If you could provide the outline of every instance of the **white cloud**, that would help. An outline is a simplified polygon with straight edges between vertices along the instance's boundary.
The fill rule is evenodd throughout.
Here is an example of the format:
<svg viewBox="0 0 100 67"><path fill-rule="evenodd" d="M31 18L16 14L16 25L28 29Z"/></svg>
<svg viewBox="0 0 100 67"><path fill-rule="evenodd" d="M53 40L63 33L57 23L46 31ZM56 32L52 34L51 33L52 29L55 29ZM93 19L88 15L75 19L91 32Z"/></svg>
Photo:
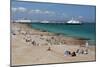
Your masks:
<svg viewBox="0 0 100 67"><path fill-rule="evenodd" d="M64 17L67 17L69 15L65 13L62 13L63 18Z"/></svg>
<svg viewBox="0 0 100 67"><path fill-rule="evenodd" d="M49 11L45 11L45 13L49 14L50 12Z"/></svg>
<svg viewBox="0 0 100 67"><path fill-rule="evenodd" d="M84 17L82 16L77 17L81 19Z"/></svg>
<svg viewBox="0 0 100 67"><path fill-rule="evenodd" d="M35 13L42 13L42 11L38 9L37 9L33 11L35 11Z"/></svg>
<svg viewBox="0 0 100 67"><path fill-rule="evenodd" d="M12 7L12 12L23 12L23 13L27 12L29 14L45 14L50 15L54 15L56 13L53 11L46 10L34 9L29 9L22 7Z"/></svg>
<svg viewBox="0 0 100 67"><path fill-rule="evenodd" d="M23 12L27 11L27 9L23 7L19 7L18 10L19 11Z"/></svg>
<svg viewBox="0 0 100 67"><path fill-rule="evenodd" d="M17 11L17 8L12 8L12 11L15 11L13 12Z"/></svg>
<svg viewBox="0 0 100 67"><path fill-rule="evenodd" d="M29 13L30 13L33 14L31 13L42 14L55 14L55 12L46 10L42 10L36 9L34 10L30 10Z"/></svg>
<svg viewBox="0 0 100 67"><path fill-rule="evenodd" d="M38 14L42 13L42 11L38 9L34 9L36 10L28 10L29 15L30 14L33 14L36 13L34 14L38 13Z"/></svg>
<svg viewBox="0 0 100 67"><path fill-rule="evenodd" d="M26 8L22 7L12 7L12 11L14 12L18 11L19 12L26 12L28 10Z"/></svg>

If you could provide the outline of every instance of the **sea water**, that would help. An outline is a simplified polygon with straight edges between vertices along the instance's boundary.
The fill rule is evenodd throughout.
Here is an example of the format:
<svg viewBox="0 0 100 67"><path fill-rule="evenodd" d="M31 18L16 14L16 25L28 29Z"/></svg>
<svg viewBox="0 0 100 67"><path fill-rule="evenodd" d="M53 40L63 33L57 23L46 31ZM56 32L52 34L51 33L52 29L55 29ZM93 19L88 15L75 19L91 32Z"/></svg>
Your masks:
<svg viewBox="0 0 100 67"><path fill-rule="evenodd" d="M45 31L52 32L58 34L58 33L65 36L71 37L82 38L89 39L89 42L92 44L97 44L95 43L96 41L96 24L94 23L90 23L76 24L71 24L57 23L33 23L31 24L32 28L33 28Z"/></svg>

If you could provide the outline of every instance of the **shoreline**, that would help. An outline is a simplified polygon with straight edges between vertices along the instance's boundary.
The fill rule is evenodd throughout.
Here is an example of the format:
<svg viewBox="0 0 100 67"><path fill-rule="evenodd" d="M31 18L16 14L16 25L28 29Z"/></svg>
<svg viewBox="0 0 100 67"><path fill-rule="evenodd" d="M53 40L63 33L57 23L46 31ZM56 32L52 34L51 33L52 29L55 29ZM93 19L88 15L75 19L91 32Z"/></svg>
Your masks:
<svg viewBox="0 0 100 67"><path fill-rule="evenodd" d="M40 31L41 32L48 32L58 36L60 35L63 36L74 38L80 40L91 40L93 39L83 37L77 36L66 36L67 34L62 33L58 33L49 31L36 28L32 27L31 24L33 23L26 23L22 22L24 23L18 22L11 22L14 23L24 24L27 25L29 28ZM50 24L48 23L40 23L43 24ZM93 41L95 41L94 39ZM53 22L53 24L54 24L54 23ZM56 24L56 23L55 22L55 24Z"/></svg>
<svg viewBox="0 0 100 67"><path fill-rule="evenodd" d="M90 44L95 46L96 44L95 45L95 40L91 40L91 39L78 36L69 36L65 34L61 33L52 32L40 29L37 29L33 27L29 24L27 24L29 28L37 30L41 32L46 32L51 33L51 37L52 35L56 36L60 36L68 38L72 38L78 40L88 40L90 43ZM27 23L23 23L21 24L25 24ZM31 24L32 24L32 23L31 22ZM90 42L90 41L91 41L92 42Z"/></svg>

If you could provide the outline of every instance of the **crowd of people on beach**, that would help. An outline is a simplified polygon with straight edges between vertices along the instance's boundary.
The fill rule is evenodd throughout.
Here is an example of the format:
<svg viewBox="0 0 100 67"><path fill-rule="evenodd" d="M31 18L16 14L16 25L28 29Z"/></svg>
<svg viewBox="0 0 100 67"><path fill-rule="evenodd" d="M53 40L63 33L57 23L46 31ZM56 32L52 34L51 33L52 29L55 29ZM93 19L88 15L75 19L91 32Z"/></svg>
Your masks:
<svg viewBox="0 0 100 67"><path fill-rule="evenodd" d="M82 47L81 45L80 48L75 51L74 50L71 54L71 52L67 50L65 50L64 55L67 56L71 55L72 56L76 56L80 54L86 54L84 55L88 54L89 49L88 48L88 42L87 40L85 44L83 45L86 45Z"/></svg>
<svg viewBox="0 0 100 67"><path fill-rule="evenodd" d="M26 42L32 42L30 43L34 46L38 46L40 44L36 43L36 41L32 39L33 38L31 37L35 35L33 34L31 35L30 32L25 31L27 30L21 30L21 28L18 29L13 31L12 32L13 35L18 35L16 34L20 35L20 34L24 36L23 38L25 41ZM48 38L43 38L44 35L42 34L40 34L40 38L41 40L45 40L47 43L51 45L54 44L56 45L57 43L57 45L60 44L60 41L56 41L58 40L53 36L49 36L48 34ZM36 35L38 35L38 34L34 34Z"/></svg>
<svg viewBox="0 0 100 67"><path fill-rule="evenodd" d="M67 50L65 51L64 52L64 56L73 56L71 57L76 56L78 55L76 54L88 54L88 48L87 50L77 49L78 50L74 51L71 53L72 52Z"/></svg>
<svg viewBox="0 0 100 67"><path fill-rule="evenodd" d="M88 42L86 41L86 43L84 49L81 49L81 47L75 51L72 52L68 50L66 48L64 52L64 56L72 56L72 57L77 56L78 54L88 54ZM22 31L22 30L18 30L19 34L21 34L25 36L23 38L27 44L27 42L31 42L31 43L33 46L39 46L39 43L36 42L36 41L32 40L31 35L28 34L28 32L25 31ZM46 41L51 44L53 40L56 42L56 39L54 37L51 37L51 39L46 39ZM48 47L47 51L51 51L52 50L51 47ZM18 35L15 32L13 32L13 35ZM43 35L42 36L40 35L42 37ZM42 39L40 38L40 39ZM55 40L54 39L55 39Z"/></svg>
<svg viewBox="0 0 100 67"><path fill-rule="evenodd" d="M66 49L64 52L64 56L66 57L70 56L74 57L80 54L82 55L83 53L84 55L88 54L88 48L84 50L82 49L77 49L77 50L72 52ZM52 48L50 47L48 47L47 51L52 51Z"/></svg>

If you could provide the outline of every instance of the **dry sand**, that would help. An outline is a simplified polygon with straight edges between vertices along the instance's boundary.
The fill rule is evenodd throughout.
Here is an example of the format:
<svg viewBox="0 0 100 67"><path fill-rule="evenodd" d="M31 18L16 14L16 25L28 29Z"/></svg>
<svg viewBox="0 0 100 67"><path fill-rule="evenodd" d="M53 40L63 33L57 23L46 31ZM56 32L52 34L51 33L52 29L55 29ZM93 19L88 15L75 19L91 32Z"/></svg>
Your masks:
<svg viewBox="0 0 100 67"><path fill-rule="evenodd" d="M11 55L12 63L11 61L12 66L19 65L23 65L38 64L56 63L71 62L87 61L95 61L95 46L89 46L89 54L76 54L78 55L74 57L68 56L64 56L64 50L66 49L72 52L78 50L76 49L80 48L80 40L75 39L75 38L60 36L58 36L52 33L40 31L40 30L31 29L28 25L24 24L16 23L12 23L11 34L11 49L12 47ZM38 46L36 45L32 45L32 43L30 42L26 42L25 39L26 39L29 38L33 40L31 41L35 41ZM47 51L47 50L49 46L51 47L51 51ZM12 35L14 34L16 33L16 35ZM27 34L25 33L28 32Z"/></svg>

